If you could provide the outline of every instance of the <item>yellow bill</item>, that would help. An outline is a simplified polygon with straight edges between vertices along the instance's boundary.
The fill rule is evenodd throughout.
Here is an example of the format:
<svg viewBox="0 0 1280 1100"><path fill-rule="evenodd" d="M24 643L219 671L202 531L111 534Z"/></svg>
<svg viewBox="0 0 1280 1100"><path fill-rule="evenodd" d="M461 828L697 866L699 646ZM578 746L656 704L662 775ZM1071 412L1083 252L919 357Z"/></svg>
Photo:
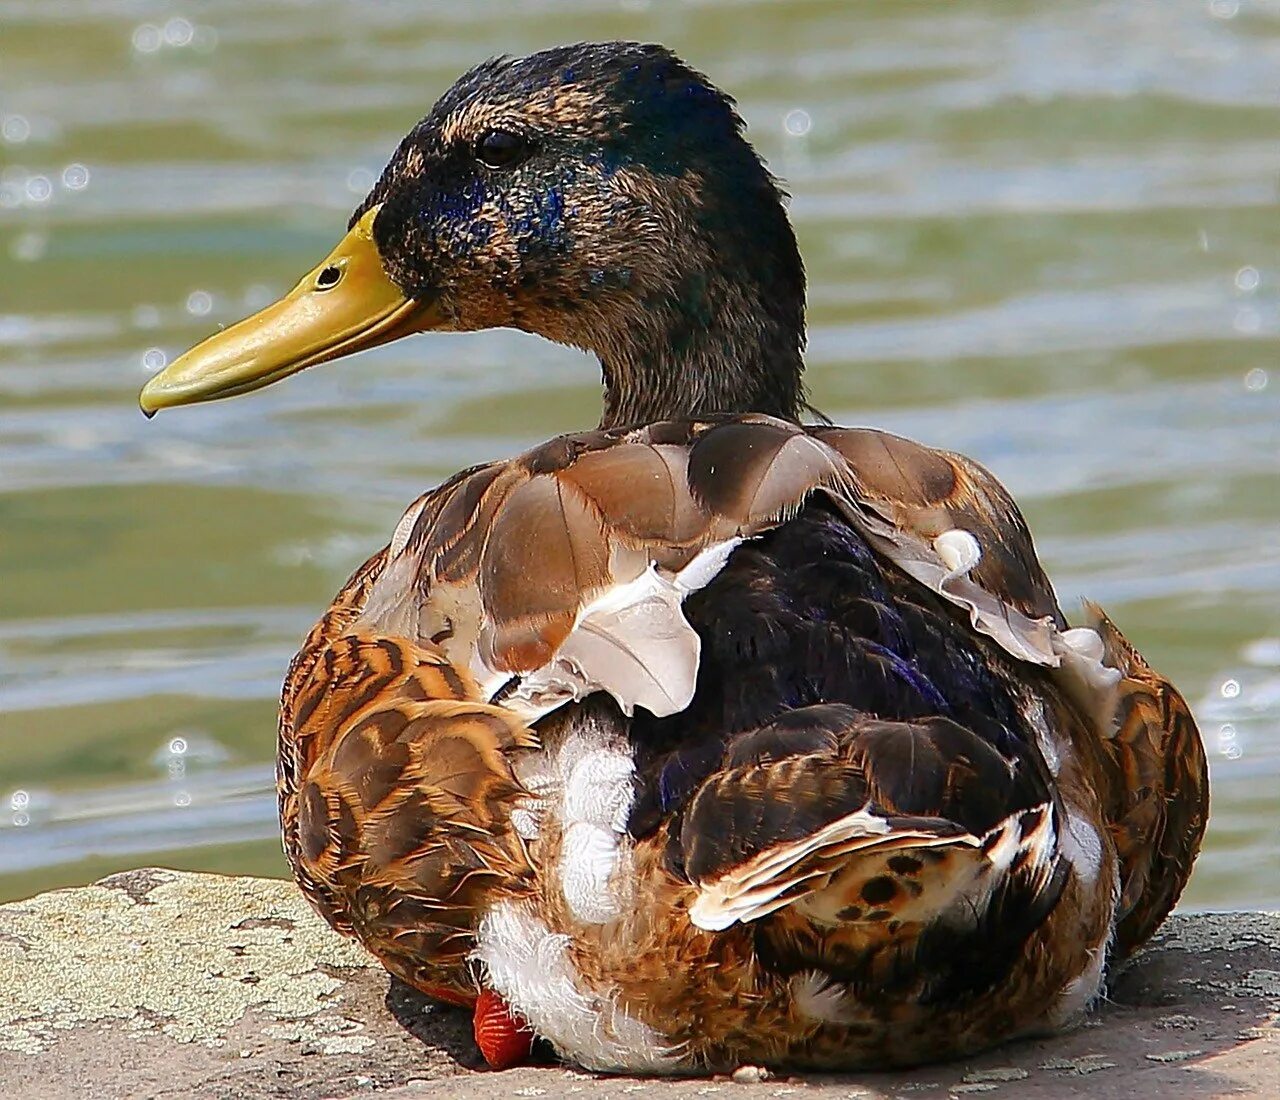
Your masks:
<svg viewBox="0 0 1280 1100"><path fill-rule="evenodd" d="M149 417L160 409L229 397L259 389L313 365L386 343L411 333L439 327L444 319L434 307L408 298L387 275L371 232L379 206L366 212L327 257L278 302L199 343L149 380L139 396L142 409Z"/></svg>

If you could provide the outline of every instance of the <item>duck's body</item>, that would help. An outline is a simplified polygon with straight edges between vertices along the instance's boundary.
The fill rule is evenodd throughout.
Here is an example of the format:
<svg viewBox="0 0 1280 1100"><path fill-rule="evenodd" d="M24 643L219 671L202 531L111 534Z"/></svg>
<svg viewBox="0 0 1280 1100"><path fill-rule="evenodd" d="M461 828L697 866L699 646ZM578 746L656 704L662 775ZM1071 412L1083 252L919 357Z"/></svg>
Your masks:
<svg viewBox="0 0 1280 1100"><path fill-rule="evenodd" d="M404 144L338 250L264 322L223 334L149 387L148 408L240 391L423 323L458 329L512 323L599 351L608 388L602 427L457 476L412 505L386 546L355 573L293 661L281 704L279 775L286 853L307 896L338 930L357 936L396 975L434 996L466 1004L490 989L566 1057L595 1068L685 1072L752 1062L826 1068L904 1064L968 1053L1016 1035L1063 1027L1098 995L1107 965L1145 941L1178 897L1204 829L1204 756L1186 705L1094 608L1087 628L1069 629L1015 506L993 477L972 461L870 430L799 426L800 265L771 181L740 137L727 101L663 50L611 43L488 65L463 78ZM336 308L320 297L344 278L375 302L363 331L335 323L327 346L296 346L296 316ZM280 330L295 344L272 360Z"/></svg>

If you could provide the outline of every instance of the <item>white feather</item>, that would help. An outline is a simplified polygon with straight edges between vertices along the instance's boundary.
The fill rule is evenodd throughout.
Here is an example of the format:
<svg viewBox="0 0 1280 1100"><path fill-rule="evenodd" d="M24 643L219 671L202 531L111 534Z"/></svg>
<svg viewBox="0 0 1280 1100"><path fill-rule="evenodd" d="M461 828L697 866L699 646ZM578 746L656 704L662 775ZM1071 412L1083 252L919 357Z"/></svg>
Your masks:
<svg viewBox="0 0 1280 1100"><path fill-rule="evenodd" d="M848 1002L848 987L819 971L808 971L797 975L791 981L791 993L796 1009L804 1016L826 1023L851 1023Z"/></svg>
<svg viewBox="0 0 1280 1100"><path fill-rule="evenodd" d="M612 997L586 991L568 952L569 936L552 933L525 902L501 902L481 918L472 957L483 966L487 984L502 996L513 1011L524 1017L536 1033L551 1042L561 1053L589 1069L670 1072L676 1068L675 1054L658 1033L629 1015Z"/></svg>
<svg viewBox="0 0 1280 1100"><path fill-rule="evenodd" d="M960 528L953 528L939 534L933 541L933 548L948 571L939 583L944 586L959 576L967 575L981 561L981 548L975 536L968 531Z"/></svg>
<svg viewBox="0 0 1280 1100"><path fill-rule="evenodd" d="M1116 705L1122 672L1104 663L1104 643L1097 631L1087 627L1081 627L1054 634L1053 644L1060 661L1057 677L1070 694L1092 718L1099 733L1106 737L1112 736L1116 729Z"/></svg>
<svg viewBox="0 0 1280 1100"><path fill-rule="evenodd" d="M681 604L686 597L714 580L742 539L735 537L702 549L679 572L672 574L649 563L631 580L611 586L580 608L573 629L547 664L522 675L517 686L505 696L503 704L530 723L566 703L580 700L599 690L612 695L627 716L639 705L659 717L679 713L692 702L700 659L700 639L683 614ZM490 695L507 685L510 675L487 666L480 649L471 667L483 690Z"/></svg>
<svg viewBox="0 0 1280 1100"><path fill-rule="evenodd" d="M432 494L428 493L423 495L408 508L398 523L393 533L387 552L387 560L395 559L404 549L420 516Z"/></svg>
<svg viewBox="0 0 1280 1100"><path fill-rule="evenodd" d="M577 821L568 825L562 837L559 870L562 890L566 903L577 918L587 923L602 923L618 915L619 905L609 889L609 883L617 861L618 836L610 830L589 822Z"/></svg>
<svg viewBox="0 0 1280 1100"><path fill-rule="evenodd" d="M697 927L710 931L721 931L740 921L745 923L769 914L787 902L778 900L779 895L802 879L783 874L816 850L856 838L878 838L888 835L891 827L886 820L865 809L861 809L830 823L798 842L778 846L761 854L746 865L737 867L719 878L699 885L699 892L689 909L689 920Z"/></svg>
<svg viewBox="0 0 1280 1100"><path fill-rule="evenodd" d="M1069 808L1066 815L1066 828L1059 837L1063 853L1071 863L1077 875L1086 886L1092 886L1096 881L1102 866L1102 848L1100 836L1094 826L1078 811Z"/></svg>

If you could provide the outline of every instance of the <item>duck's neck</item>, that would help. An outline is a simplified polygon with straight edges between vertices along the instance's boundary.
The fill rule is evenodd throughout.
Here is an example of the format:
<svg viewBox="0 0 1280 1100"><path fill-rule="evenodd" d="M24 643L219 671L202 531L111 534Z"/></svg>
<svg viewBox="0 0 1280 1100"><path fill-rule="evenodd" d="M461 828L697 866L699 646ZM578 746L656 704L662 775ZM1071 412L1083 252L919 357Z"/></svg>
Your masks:
<svg viewBox="0 0 1280 1100"><path fill-rule="evenodd" d="M601 362L604 387L601 427L629 426L661 420L695 418L711 414L761 412L796 421L805 403L802 380L803 302L770 299L769 290L750 279L732 279L720 273L691 272L675 286L655 292L639 302L595 344Z"/></svg>

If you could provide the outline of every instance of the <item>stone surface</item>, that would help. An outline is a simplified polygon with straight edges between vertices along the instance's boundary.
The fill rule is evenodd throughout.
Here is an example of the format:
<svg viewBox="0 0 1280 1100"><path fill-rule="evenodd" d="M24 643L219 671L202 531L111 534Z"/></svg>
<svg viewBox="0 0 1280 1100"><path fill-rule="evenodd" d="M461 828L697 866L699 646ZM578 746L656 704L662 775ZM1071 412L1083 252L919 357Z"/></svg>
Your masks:
<svg viewBox="0 0 1280 1100"><path fill-rule="evenodd" d="M284 1097L492 1098L574 1096L674 1100L723 1094L724 1098L794 1097L798 1100L918 1100L976 1095L998 1097L1280 1097L1280 915L1245 913L1174 917L1149 950L1113 981L1109 1000L1083 1028L1055 1039L1014 1044L978 1058L901 1074L783 1077L744 1072L730 1078L672 1081L601 1077L556 1066L527 1067L502 1073L479 1072L467 1014L431 1005L390 978L357 947L327 930L287 882L146 870L0 907L0 1097L185 1097L214 1100Z"/></svg>

